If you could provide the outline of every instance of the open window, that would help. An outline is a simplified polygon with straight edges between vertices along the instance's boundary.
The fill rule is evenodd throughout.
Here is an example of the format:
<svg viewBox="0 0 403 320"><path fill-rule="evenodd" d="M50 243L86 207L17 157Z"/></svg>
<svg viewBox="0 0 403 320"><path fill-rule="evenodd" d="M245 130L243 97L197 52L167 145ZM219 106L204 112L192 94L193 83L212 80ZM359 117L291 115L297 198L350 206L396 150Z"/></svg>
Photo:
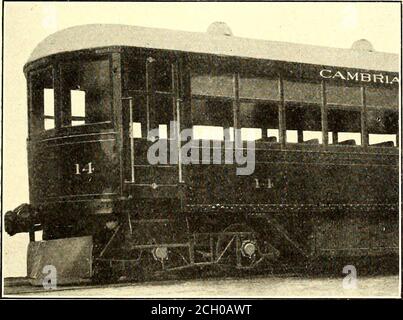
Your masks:
<svg viewBox="0 0 403 320"><path fill-rule="evenodd" d="M233 126L233 101L235 97L234 92L234 88L233 75L228 73L220 73L204 71L205 72L193 72L191 75L191 90L192 94L191 111L191 115L193 127L193 139L198 140L223 140L225 132L230 132Z"/></svg>
<svg viewBox="0 0 403 320"><path fill-rule="evenodd" d="M33 72L30 77L31 85L31 102L30 109L31 133L34 134L38 133L44 130L49 130L55 128L55 102L54 89L53 68L49 68Z"/></svg>
<svg viewBox="0 0 403 320"><path fill-rule="evenodd" d="M286 119L287 139L287 143L322 144L321 117L321 110L319 105L311 104L286 103Z"/></svg>
<svg viewBox="0 0 403 320"><path fill-rule="evenodd" d="M233 120L232 115L232 101L223 99L208 97L210 98L192 98L192 105L191 112L193 127L193 139L198 140L224 140L224 129L232 129Z"/></svg>
<svg viewBox="0 0 403 320"><path fill-rule="evenodd" d="M320 83L290 81L286 80L283 82L284 90L284 95L286 115L286 143L322 144L321 111L322 96Z"/></svg>
<svg viewBox="0 0 403 320"><path fill-rule="evenodd" d="M397 146L398 134L398 110L392 110L376 108L368 107L367 110L367 125L369 137L369 146L388 147L392 147Z"/></svg>
<svg viewBox="0 0 403 320"><path fill-rule="evenodd" d="M274 143L279 142L279 131L278 102L280 99L278 80L264 75L258 76L248 74L244 74L240 76L239 87L240 104L239 117L239 125L241 128L241 139L246 141L251 140L257 140L260 142Z"/></svg>
<svg viewBox="0 0 403 320"><path fill-rule="evenodd" d="M377 147L392 147L397 146L398 138L398 92L396 89L382 88L376 88L368 87L366 89L367 117L367 129L369 137L369 145Z"/></svg>
<svg viewBox="0 0 403 320"><path fill-rule="evenodd" d="M110 65L109 58L104 58L61 63L61 78L62 120L63 126L73 126L111 122L112 118L112 105Z"/></svg>
<svg viewBox="0 0 403 320"><path fill-rule="evenodd" d="M335 85L330 84L326 86L326 95L328 106L328 120L329 144L340 145L362 145L361 126L362 93L360 87L355 86Z"/></svg>
<svg viewBox="0 0 403 320"><path fill-rule="evenodd" d="M45 130L47 130L55 128L55 116L54 89L52 88L45 88L44 91L44 126Z"/></svg>
<svg viewBox="0 0 403 320"><path fill-rule="evenodd" d="M278 104L274 102L267 102L262 101L258 102L241 102L240 106L239 121L241 129L241 136L242 140L258 140L264 142L274 143L279 142L279 129L278 108Z"/></svg>
<svg viewBox="0 0 403 320"><path fill-rule="evenodd" d="M361 113L360 109L353 109L348 107L342 108L328 107L328 118L329 140L329 144L342 145L361 145Z"/></svg>

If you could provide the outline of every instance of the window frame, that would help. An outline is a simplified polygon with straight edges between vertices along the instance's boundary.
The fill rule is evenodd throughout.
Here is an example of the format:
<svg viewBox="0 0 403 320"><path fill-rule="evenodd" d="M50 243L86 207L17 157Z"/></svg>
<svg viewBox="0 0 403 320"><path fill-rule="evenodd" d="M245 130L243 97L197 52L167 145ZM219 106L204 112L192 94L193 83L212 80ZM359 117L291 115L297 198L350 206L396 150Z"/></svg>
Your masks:
<svg viewBox="0 0 403 320"><path fill-rule="evenodd" d="M280 98L279 120L280 124L279 126L280 134L279 139L283 149L293 149L297 148L316 149L325 147L328 145L327 124L326 118L327 120L326 100L325 89L326 84L323 80L304 78L296 78L288 75L288 69L280 71L278 76L279 80ZM306 141L298 142L287 142L287 131L296 129L288 129L286 124L287 120L286 112L287 114L287 108L294 106L306 107L310 108L317 107L321 115L321 119L320 124L321 130L316 132L322 132L322 142L317 144L312 144ZM285 100L285 82L314 84L318 85L320 98L317 102L309 101ZM296 130L298 139L303 139L303 132L312 130Z"/></svg>
<svg viewBox="0 0 403 320"><path fill-rule="evenodd" d="M363 132L364 128L363 127L363 106L353 105L339 104L335 104L331 103L333 104L327 104L326 106L327 128L328 142L328 146L333 147L343 147L347 146L355 148L360 147L364 147L364 141L365 143ZM332 143L329 142L329 134L332 133L332 134L337 133L336 137L338 137L338 134L341 133L346 132L344 131L334 132L330 130L329 129L329 111L331 111L332 110L339 110L343 111L348 112L354 111L359 113L360 119L360 130L356 132L349 132L352 133L359 133L360 135L360 142L359 144L351 145L345 145L338 143L334 143L334 140L332 136Z"/></svg>
<svg viewBox="0 0 403 320"><path fill-rule="evenodd" d="M42 139L47 137L68 135L71 133L102 132L112 130L120 125L120 121L116 116L116 112L119 108L115 97L120 95L116 90L121 81L118 76L121 71L116 69L121 67L119 60L116 56L121 54L119 49L98 49L96 50L85 50L78 52L68 53L64 53L51 58L46 58L41 61L28 66L25 71L27 80L28 120L28 135L29 139ZM110 121L71 126L63 126L62 123L63 116L61 110L62 99L60 95L62 90L61 77L61 64L71 62L85 60L96 60L102 57L108 58L109 62L110 91L111 113ZM47 69L52 69L53 76L54 96L55 120L55 127L48 130L41 129L34 123L33 108L33 76ZM44 114L40 117L44 122Z"/></svg>
<svg viewBox="0 0 403 320"><path fill-rule="evenodd" d="M195 94L191 94L190 101L190 106L189 110L190 114L189 116L192 130L192 139L201 141L204 140L208 140L212 141L212 139L195 139L193 138L194 132L194 126L216 127L220 127L223 128L223 135L222 139L214 140L215 141L221 141L223 142L225 138L226 129L234 128L233 121L233 112L235 100L235 98L230 97L205 95ZM231 116L232 120L232 126L228 127L227 127L223 125L214 125L210 124L206 125L206 124L195 123L192 111L192 105L194 100L201 101L205 100L227 102L232 103L232 112Z"/></svg>
<svg viewBox="0 0 403 320"><path fill-rule="evenodd" d="M57 130L58 119L57 96L56 80L57 70L54 63L50 63L47 65L43 65L35 69L29 71L27 79L28 93L28 136L29 138L43 135L52 134ZM54 93L54 101L53 105L54 109L54 116L50 117L45 115L45 103L44 99L42 106L40 111L39 109L39 115L34 113L38 111L34 109L34 91L33 86L34 88L33 78L39 74L47 72L49 69L52 74L52 81ZM54 127L50 129L46 130L45 127L45 119L54 119Z"/></svg>
<svg viewBox="0 0 403 320"><path fill-rule="evenodd" d="M57 64L57 76L58 89L57 87L58 97L57 101L59 112L59 125L58 129L73 130L77 128L94 128L98 127L107 128L111 128L115 127L115 122L114 118L115 113L114 92L113 58L112 53L90 53L92 54L79 55L59 60ZM71 115L71 99L70 102L70 110L66 113L63 103L63 95L62 70L63 64L84 62L93 61L101 61L107 59L109 67L108 69L109 77L109 83L110 109L109 120L91 123L86 123L78 125L72 125L72 121L79 120L83 120L81 116L76 117ZM65 124L69 122L69 124Z"/></svg>
<svg viewBox="0 0 403 320"><path fill-rule="evenodd" d="M361 144L357 145L353 145L349 146L354 148L373 149L388 149L399 148L398 134L397 132L396 145L392 147L390 146L381 146L373 145L369 144L369 135L367 119L368 119L368 109L372 109L376 108L380 109L395 110L398 112L398 105L396 108L391 106L371 106L367 105L367 88L375 87L377 88L381 88L384 86L376 86L369 84L366 85L362 84L350 85L345 85L343 86L351 87L359 88L361 92L361 104L352 105L344 104L326 103L325 110L326 108L326 118L330 108L342 110L346 110L359 111L361 120L360 126ZM332 81L327 80L323 80L325 84L327 83L336 86L342 86L339 82L336 83ZM331 147L345 147L345 145L336 144L333 143L328 145ZM394 90L388 88L386 90Z"/></svg>
<svg viewBox="0 0 403 320"><path fill-rule="evenodd" d="M263 146L266 145L277 145L281 143L280 122L280 105L279 107L280 100L265 99L257 98L239 98L239 104L244 103L260 103L258 104L266 103L271 105L276 106L277 115L277 121L279 125L278 128L273 128L277 130L278 130L278 134L279 138L276 142L271 142L263 138L267 137L267 130L270 129L274 129L272 128L267 128L255 127L253 128L261 129L262 133L262 138L254 141L257 144L259 144ZM240 122L240 113L238 116L238 122ZM239 125L239 129L243 129L241 125ZM250 128L248 127L243 127L246 128ZM248 141L246 140L241 140L244 141Z"/></svg>
<svg viewBox="0 0 403 320"><path fill-rule="evenodd" d="M155 125L157 125L155 118L155 102L158 96L171 98L172 102L172 108L171 108L173 120L176 120L176 101L178 94L178 82L178 73L177 58L168 53L160 54L153 52L138 52L135 50L127 50L122 52L122 101L131 99L134 101L140 97L145 99L146 107L146 112L145 117L146 123L141 123L141 137L135 137L134 140L150 140L149 133L151 129L155 129ZM169 62L171 74L171 92L156 90L154 84L155 79L153 75L155 71L155 64L159 61ZM131 89L127 86L130 62L132 60L136 60L145 64L145 84L144 89ZM123 113L128 115L124 117L129 124L128 116L129 112L125 110L129 108L123 107ZM168 123L167 132L167 140L171 140L169 129L169 125Z"/></svg>
<svg viewBox="0 0 403 320"><path fill-rule="evenodd" d="M285 113L285 122L284 126L285 132L289 131L297 131L298 140L302 139L302 141L294 142L287 142L287 132L285 135L285 145L293 144L291 145L316 146L320 146L325 145L324 140L325 142L323 131L323 123L322 104L320 103L308 102L288 101L284 101ZM321 113L320 118L320 130L305 130L293 129L287 128L287 108L318 108L319 113ZM322 136L321 141L317 144L310 144L307 140L303 142L303 133L307 131L320 132Z"/></svg>
<svg viewBox="0 0 403 320"><path fill-rule="evenodd" d="M260 145L281 145L280 106L280 88L278 84L279 79L278 72L270 72L265 72L265 70L259 70L259 65L253 68L256 72L251 71L248 64L239 68L235 62L227 62L204 60L198 62L203 66L195 69L195 66L189 68L189 78L194 74L199 74L205 70L212 70L208 68L219 64L219 67L210 74L215 75L231 75L233 78L233 90L234 94L230 96L198 94L200 93L193 93L191 89L191 80L189 79L189 84L190 106L189 108L191 111L192 99L215 99L223 101L229 101L233 103L232 114L232 125L228 127L220 125L224 130L224 136L226 130L232 128L241 130L240 119L241 119L240 110L241 103L265 103L277 106L276 110L277 110L279 125L277 129L279 138L277 142L272 142L262 139L254 140L257 146ZM277 100L265 98L243 97L240 96L241 81L243 77L246 78L265 78L277 82L278 94L278 98ZM262 138L267 136L267 130L272 128L257 128L262 130ZM199 124L194 123L192 115L190 114L190 121L189 125L192 127ZM247 140L242 140L242 137L239 137L242 144L246 144ZM233 140L237 139L235 136Z"/></svg>
<svg viewBox="0 0 403 320"><path fill-rule="evenodd" d="M378 134L380 133L374 133L369 131L369 127L367 124L368 138L368 147L371 148L388 148L386 149L395 148L399 148L399 109L391 106L367 106L366 111L367 109L366 117L368 117L368 110L374 110L392 111L394 114L396 111L397 119L397 129L398 129L396 133L388 133L380 134L381 135L395 135L395 143L393 147L389 146L385 146L370 144L369 141L369 135L372 134ZM368 125L368 120L366 122Z"/></svg>
<svg viewBox="0 0 403 320"><path fill-rule="evenodd" d="M375 86L371 84L348 83L325 79L307 79L309 78L296 79L295 77L287 76L287 72L280 68L271 73L271 70L263 68L260 72L258 69L244 73L242 64L240 68L233 67L233 73L234 77L238 77L238 82L234 80L234 91L238 93L233 97L228 97L204 95L190 93L190 97L198 99L215 97L213 98L232 100L234 104L234 120L233 127L240 129L242 126L238 126L240 119L240 112L239 107L242 102L265 102L278 105L279 124L278 128L279 132L279 143L281 143L283 149L300 145L304 148L360 148L364 149L369 147L374 148L384 148L386 147L370 145L367 120L368 110L374 107L366 105L366 94L367 88ZM320 124L322 135L322 141L318 145L301 142L287 142L286 111L287 107L296 103L303 107L307 105L312 106L317 106L321 114ZM360 135L361 141L355 145L348 145L329 143L329 135L328 114L331 109L352 110L359 111L360 117ZM240 97L239 93L242 76L249 78L266 78L278 81L279 91L279 100L246 97ZM297 101L284 99L284 81L299 82L317 84L320 86L321 101ZM327 85L332 86L349 87L358 89L360 97L360 103L352 105L348 103L328 103L327 98L328 94L327 89ZM255 140L257 144L268 144L263 139ZM397 137L395 149L399 147L399 142ZM380 107L382 108L393 109L392 107ZM194 125L192 120L191 125ZM270 141L269 144L274 144ZM355 97L357 99L357 92Z"/></svg>

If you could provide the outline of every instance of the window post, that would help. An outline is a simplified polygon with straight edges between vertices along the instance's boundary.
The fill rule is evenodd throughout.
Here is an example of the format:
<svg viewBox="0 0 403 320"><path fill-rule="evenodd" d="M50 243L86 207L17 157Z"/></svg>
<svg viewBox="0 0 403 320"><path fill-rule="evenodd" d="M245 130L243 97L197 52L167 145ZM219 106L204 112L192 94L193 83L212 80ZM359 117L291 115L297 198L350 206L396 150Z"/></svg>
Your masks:
<svg viewBox="0 0 403 320"><path fill-rule="evenodd" d="M180 83L180 72L182 68L179 65L179 61L171 64L172 76L172 86L173 96L172 94L173 100L173 109L175 128L174 126L175 133L169 133L174 135L176 144L173 148L177 148L177 153L173 152L173 150L170 150L170 154L174 154L177 158L178 162L178 182L183 183L182 161L181 146L182 148L181 135L181 110L182 108L181 103L182 103L180 90L182 89L182 85ZM169 134L168 138L171 136Z"/></svg>
<svg viewBox="0 0 403 320"><path fill-rule="evenodd" d="M120 189L123 193L124 185L124 173L123 144L124 138L126 131L125 127L123 123L123 117L122 92L122 81L121 58L121 53L113 53L111 57L110 63L110 67L111 77L113 103L114 119L116 130L119 134L119 138L117 141L118 152L119 156L120 176ZM129 125L132 125L131 121Z"/></svg>
<svg viewBox="0 0 403 320"><path fill-rule="evenodd" d="M28 121L28 138L30 139L32 136L34 131L33 128L33 123L34 119L33 110L32 96L33 92L32 87L32 78L31 73L28 73L27 80L27 97L28 113L27 117Z"/></svg>
<svg viewBox="0 0 403 320"><path fill-rule="evenodd" d="M63 121L62 105L61 94L62 92L60 75L59 68L59 64L55 64L53 69L53 73L54 95L54 106L55 128L59 128L62 127Z"/></svg>
<svg viewBox="0 0 403 320"><path fill-rule="evenodd" d="M332 143L334 144L338 144L338 132L332 132Z"/></svg>
<svg viewBox="0 0 403 320"><path fill-rule="evenodd" d="M171 85L172 103L172 107L173 121L179 126L178 120L180 116L180 103L179 86L178 67L176 62L172 62L171 65ZM168 133L168 140L171 136L175 137L175 141L179 139L178 132L181 130L176 130L176 127L173 133L170 132L170 125L168 125L168 129L167 135Z"/></svg>
<svg viewBox="0 0 403 320"><path fill-rule="evenodd" d="M35 135L44 130L44 94L42 86L43 85L38 83L38 75L40 75L41 70L37 71L33 71L29 73L29 78L30 86L29 84L30 98L30 102L29 106L30 114L30 128L31 126L30 134ZM37 88L40 84L40 89Z"/></svg>
<svg viewBox="0 0 403 320"><path fill-rule="evenodd" d="M327 110L327 106L326 87L326 83L323 79L322 82L322 96L321 113L321 117L322 137L323 142L322 140L323 145L327 146L328 144L328 129Z"/></svg>
<svg viewBox="0 0 403 320"><path fill-rule="evenodd" d="M234 82L233 80L234 86L233 85L234 90L234 94L233 113L234 135L235 148L236 147L240 147L242 146L242 142L240 134L239 114L240 110L239 89L240 77L238 72L235 72L233 76Z"/></svg>
<svg viewBox="0 0 403 320"><path fill-rule="evenodd" d="M154 113L154 87L153 83L154 79L154 74L155 70L154 63L155 59L151 57L149 57L146 61L146 102L147 122L146 127L147 133L146 131L146 136L148 139L149 132L153 129L152 127L155 123L154 118L155 120Z"/></svg>
<svg viewBox="0 0 403 320"><path fill-rule="evenodd" d="M70 90L68 86L65 82L66 82L64 75L65 65L62 63L60 63L58 69L58 75L60 86L55 90L60 92L60 98L58 103L60 108L60 114L59 119L60 117L61 126L70 126L72 122L71 119L72 112L71 111L71 95Z"/></svg>
<svg viewBox="0 0 403 320"><path fill-rule="evenodd" d="M279 75L278 87L280 96L279 111L279 139L282 147L285 147L286 141L286 126L285 128L286 121L285 108L284 97L284 93L283 80L281 75Z"/></svg>
<svg viewBox="0 0 403 320"><path fill-rule="evenodd" d="M367 120L366 93L366 89L363 85L361 88L361 96L362 100L361 109L361 143L363 147L367 147L368 145L368 139Z"/></svg>
<svg viewBox="0 0 403 320"><path fill-rule="evenodd" d="M298 143L302 143L304 142L303 137L303 131L302 129L298 129L297 132L297 141ZM298 125L301 126L301 124Z"/></svg>

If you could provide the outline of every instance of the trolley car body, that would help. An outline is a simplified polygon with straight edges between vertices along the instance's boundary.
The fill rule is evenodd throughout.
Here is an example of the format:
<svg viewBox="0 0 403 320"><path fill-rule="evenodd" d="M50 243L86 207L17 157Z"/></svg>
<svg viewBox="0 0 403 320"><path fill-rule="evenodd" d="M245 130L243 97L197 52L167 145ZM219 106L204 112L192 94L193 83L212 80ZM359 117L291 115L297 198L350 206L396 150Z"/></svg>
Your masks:
<svg viewBox="0 0 403 320"><path fill-rule="evenodd" d="M55 250L67 249L57 241L90 236L90 269L86 276L94 274L92 267L102 263L140 266L144 260L147 269L178 269L207 264L228 264L234 268L251 268L266 260L270 263L334 256L359 256L397 254L399 249L398 109L399 103L398 55L373 51L369 48L338 49L237 38L227 33L194 33L114 25L90 25L74 27L57 32L38 45L25 67L28 89L29 136L28 140L30 207L36 218L28 231L43 228L43 242L55 243ZM223 161L228 154L232 158L237 149L255 153L254 171L248 175L236 175L237 164ZM147 153L155 142L167 145L168 163L150 163ZM192 128L193 162L187 163L179 149L189 142L178 139L182 129ZM239 144L234 144L233 128L240 129ZM39 276L41 270L28 266L32 277ZM213 163L213 152L221 154L221 163ZM245 140L254 140L254 150L249 150ZM158 137L150 138L150 129L158 129ZM36 261L31 248L30 259ZM210 155L202 161L203 152ZM36 241L29 245L37 249Z"/></svg>

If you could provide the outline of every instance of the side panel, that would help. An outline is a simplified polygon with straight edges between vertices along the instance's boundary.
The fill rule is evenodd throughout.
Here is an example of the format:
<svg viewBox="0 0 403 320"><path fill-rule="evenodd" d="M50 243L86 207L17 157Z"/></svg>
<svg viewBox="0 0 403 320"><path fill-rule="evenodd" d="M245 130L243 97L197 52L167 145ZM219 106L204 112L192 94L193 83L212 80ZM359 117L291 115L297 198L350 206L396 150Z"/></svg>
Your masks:
<svg viewBox="0 0 403 320"><path fill-rule="evenodd" d="M30 160L30 180L31 201L33 205L42 205L67 200L76 201L115 196L119 193L119 159L116 150L116 138L114 133L107 132L103 133L74 135L68 137L52 138L29 144Z"/></svg>
<svg viewBox="0 0 403 320"><path fill-rule="evenodd" d="M347 150L327 151L310 149L300 150L261 149L256 151L255 170L251 175L236 175L236 169L238 165L193 164L185 166L185 182L188 186L186 200L191 205L212 205L216 204L252 206L245 211L253 211L253 205L266 205L267 210L271 206L278 211L282 208L292 207L298 210L312 211L335 207L341 209L359 207L364 210L381 206L393 206L397 208L398 202L398 157L396 153L383 154L366 152L361 150Z"/></svg>
<svg viewBox="0 0 403 320"><path fill-rule="evenodd" d="M325 216L319 217L314 226L315 232L315 253L319 256L334 256L353 255L357 256L365 254L376 255L398 254L399 250L399 216L397 211L380 211L373 213L360 212L362 213L333 216Z"/></svg>
<svg viewBox="0 0 403 320"><path fill-rule="evenodd" d="M231 215L235 218L225 220L228 225L236 221L237 217L256 218L263 218L261 227L274 231L280 238L276 240L280 246L287 243L298 249L297 246L303 247L307 255L331 256L372 255L397 253L399 244L398 199L399 190L398 157L396 149L387 151L355 149L326 149L282 150L278 148L270 150L257 150L255 171L250 175L236 176L236 165L193 164L185 166L184 175L186 186L185 209L195 215L211 214L215 213L218 217Z"/></svg>

